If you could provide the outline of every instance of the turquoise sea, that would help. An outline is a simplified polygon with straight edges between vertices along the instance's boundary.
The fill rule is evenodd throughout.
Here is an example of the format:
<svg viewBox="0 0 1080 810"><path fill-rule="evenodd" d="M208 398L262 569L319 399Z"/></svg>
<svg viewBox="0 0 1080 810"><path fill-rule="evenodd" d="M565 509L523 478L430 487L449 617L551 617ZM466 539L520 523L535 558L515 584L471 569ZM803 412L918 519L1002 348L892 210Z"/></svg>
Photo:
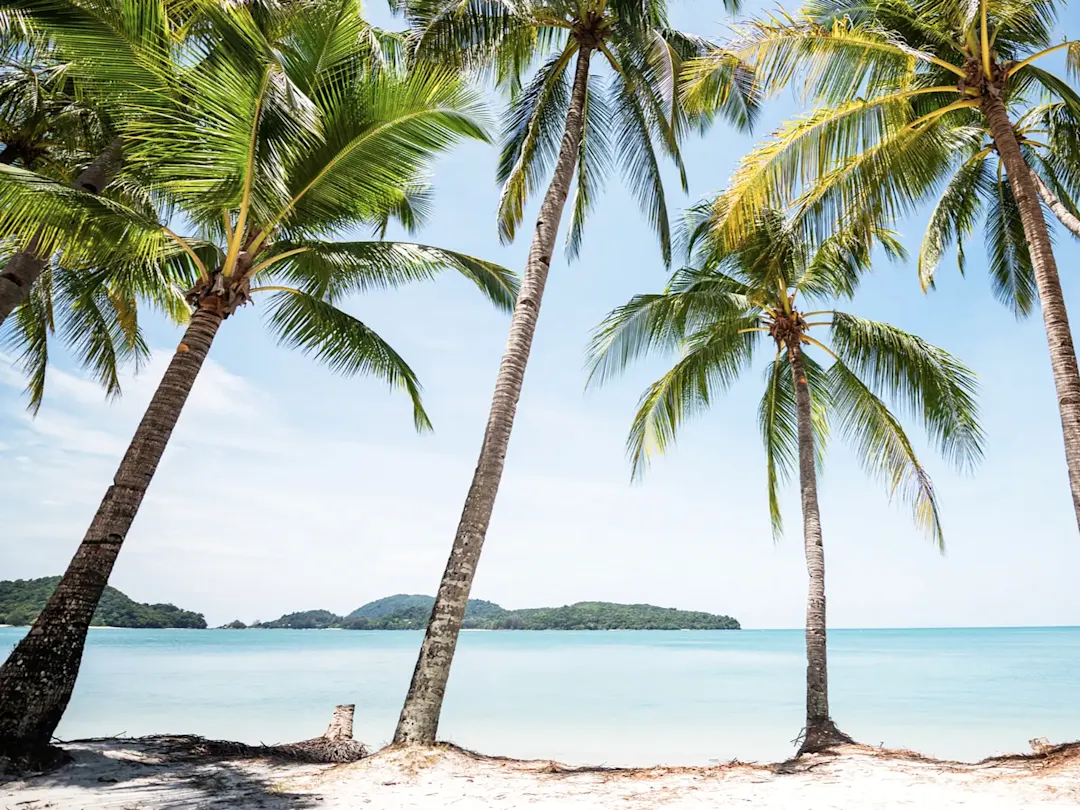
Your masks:
<svg viewBox="0 0 1080 810"><path fill-rule="evenodd" d="M802 723L804 661L801 631L464 632L461 641L441 726L441 737L487 753L597 764L705 763L718 760L776 760L789 756ZM78 688L57 735L64 739L122 734L188 733L253 742L293 741L321 734L335 703L357 704L356 737L377 746L390 738L422 635L418 632L119 630L92 629ZM833 715L842 728L864 743L913 748L942 758L976 759L998 752L1028 750L1028 739L1045 736L1056 742L1080 738L1080 628L1038 629L830 630L830 679ZM8 651L26 630L0 627L0 655Z"/></svg>

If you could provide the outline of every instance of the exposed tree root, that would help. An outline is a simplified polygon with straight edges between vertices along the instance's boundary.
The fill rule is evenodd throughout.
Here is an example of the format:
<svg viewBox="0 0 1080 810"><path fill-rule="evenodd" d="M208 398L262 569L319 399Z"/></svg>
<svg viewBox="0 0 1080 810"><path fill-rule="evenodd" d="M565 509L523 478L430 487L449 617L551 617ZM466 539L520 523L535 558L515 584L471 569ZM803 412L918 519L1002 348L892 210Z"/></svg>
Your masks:
<svg viewBox="0 0 1080 810"><path fill-rule="evenodd" d="M819 753L838 746L855 744L853 738L840 731L829 717L824 720L816 722L807 726L804 730L801 743L796 758L805 754Z"/></svg>

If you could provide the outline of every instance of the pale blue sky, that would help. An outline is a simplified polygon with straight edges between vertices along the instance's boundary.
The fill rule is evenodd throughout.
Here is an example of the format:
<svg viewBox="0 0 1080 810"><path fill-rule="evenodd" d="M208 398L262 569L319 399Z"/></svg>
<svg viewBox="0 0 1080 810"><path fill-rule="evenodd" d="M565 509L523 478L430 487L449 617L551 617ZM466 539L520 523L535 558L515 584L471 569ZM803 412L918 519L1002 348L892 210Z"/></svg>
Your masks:
<svg viewBox="0 0 1080 810"><path fill-rule="evenodd" d="M225 324L115 569L112 583L140 601L167 601L205 612L209 621L268 619L288 611L318 608L347 612L365 601L396 592L435 592L469 483L508 322L463 281L448 277L430 285L352 300L347 307L391 341L420 374L436 432L417 437L406 399L369 380L339 378L300 355L277 347L262 328L258 307L245 309ZM685 428L676 450L656 462L642 483L631 485L622 446L639 392L662 368L646 363L606 390L584 392L583 355L588 333L607 311L636 293L660 290L667 278L654 237L618 180L610 184L593 215L580 259L569 266L560 252L554 263L499 498L473 595L516 608L591 599L650 603L733 614L749 627L797 627L803 622L805 583L796 489L784 492L788 537L774 545L769 534L763 454L755 420L762 375L756 368L711 413ZM954 352L980 374L988 453L975 477L956 476L918 440L943 504L949 553L941 557L877 483L867 481L841 443L834 443L821 486L832 626L1080 624L1080 544L1069 498L1055 398L1040 318L1018 323L990 294L979 235L970 246L966 281L947 260L935 294L921 294L912 267L880 264L848 311L894 323ZM20 380L7 361L0 365L0 461L5 472L0 504L6 527L0 549L0 579L59 574L74 551L180 333L157 322L149 329L156 360L110 405L63 360L53 372L47 404L36 421L25 413ZM514 246L500 246L494 222L496 149L470 143L436 165L434 217L418 240L471 252L521 270L532 219ZM722 125L684 148L692 185L689 197L668 184L670 211L722 188L735 162L754 142ZM673 2L676 25L720 37L728 24L718 3ZM1067 299L1080 322L1080 246L1059 230L1056 249ZM763 137L798 108L790 93L771 103L754 134ZM926 211L902 225L905 243L916 247ZM1077 30L1080 14L1067 10L1062 28ZM380 3L372 4L371 19L389 21Z"/></svg>

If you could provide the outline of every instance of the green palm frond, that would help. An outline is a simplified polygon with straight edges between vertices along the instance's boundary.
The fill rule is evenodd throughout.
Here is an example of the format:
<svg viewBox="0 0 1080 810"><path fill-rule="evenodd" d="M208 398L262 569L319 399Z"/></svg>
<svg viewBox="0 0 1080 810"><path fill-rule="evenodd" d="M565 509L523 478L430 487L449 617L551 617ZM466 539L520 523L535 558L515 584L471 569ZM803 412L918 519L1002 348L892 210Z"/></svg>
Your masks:
<svg viewBox="0 0 1080 810"><path fill-rule="evenodd" d="M77 272L60 270L55 273L58 299L65 303L61 310L60 334L80 363L103 388L109 397L118 397L121 392L119 372L126 363L131 363L137 371L149 357L149 351L138 325L135 302L125 295L110 291L91 276Z"/></svg>
<svg viewBox="0 0 1080 810"><path fill-rule="evenodd" d="M375 377L407 393L413 403L414 425L418 431L431 430L431 424L421 401L421 387L412 369L384 340L362 322L325 301L297 290L275 292L269 303L267 319L270 329L277 334L282 345L298 349L326 364L334 371L348 376L362 374Z"/></svg>
<svg viewBox="0 0 1080 810"><path fill-rule="evenodd" d="M827 234L836 222L841 221L852 212L871 212L877 222L894 222L915 212L920 202L928 198L955 169L958 159L973 152L973 144L980 142L981 131L976 127L950 127L936 121L920 131L900 130L825 174L797 202L800 219L817 235Z"/></svg>
<svg viewBox="0 0 1080 810"><path fill-rule="evenodd" d="M328 302L333 302L351 294L368 292L431 279L446 268L463 275L483 291L488 298L505 311L512 310L518 289L518 280L512 272L496 264L462 253L422 244L382 241L346 242L301 241L276 243L274 251L266 261L271 263L265 271L270 278L296 286Z"/></svg>
<svg viewBox="0 0 1080 810"><path fill-rule="evenodd" d="M978 422L978 410L975 402L976 376L953 356L917 337L884 323L870 321L835 311L832 317L832 347L845 367L865 381L871 390L894 399L922 421L944 456L961 469L971 469L982 457L983 434Z"/></svg>
<svg viewBox="0 0 1080 810"><path fill-rule="evenodd" d="M1032 260L1028 246L1019 209L1007 178L998 177L990 188L985 230L991 285L995 296L1019 318L1029 315L1038 297Z"/></svg>
<svg viewBox="0 0 1080 810"><path fill-rule="evenodd" d="M715 48L698 57L687 59L680 72L680 92L686 108L692 113L710 120L719 114L739 130L749 132L756 122L760 106L760 91L755 81L753 71L734 54L725 49Z"/></svg>
<svg viewBox="0 0 1080 810"><path fill-rule="evenodd" d="M588 384L602 383L622 373L630 362L655 352L671 351L677 348L691 335L718 317L735 320L746 315L752 308L746 296L746 286L718 271L703 271L687 268L675 274L667 292L660 294L636 296L625 305L614 310L593 333L587 352L589 373Z"/></svg>
<svg viewBox="0 0 1080 810"><path fill-rule="evenodd" d="M16 353L16 361L27 377L28 408L36 415L43 404L50 357L49 344L52 339L60 338L77 361L104 390L108 397L115 398L121 394L120 373L123 366L132 365L137 372L149 357L149 351L138 323L136 301L128 295L108 289L97 275L54 265L46 268L33 286L30 294L4 324L4 344Z"/></svg>
<svg viewBox="0 0 1080 810"><path fill-rule="evenodd" d="M51 268L46 268L36 284L32 287L28 296L14 311L1 327L5 331L3 345L13 352L17 363L27 378L26 394L29 400L29 410L36 415L43 403L49 360L49 337L55 330L55 321L52 276Z"/></svg>
<svg viewBox="0 0 1080 810"><path fill-rule="evenodd" d="M546 176L554 165L558 154L570 98L569 78L567 68L578 48L571 43L564 51L550 58L537 72L526 86L512 99L504 127L497 179L502 185L498 215L499 235L505 243L512 242L523 217L527 198L542 186ZM582 143L583 150L589 147Z"/></svg>
<svg viewBox="0 0 1080 810"><path fill-rule="evenodd" d="M589 88L586 98L582 136L580 141L577 172L577 180L570 227L567 237L567 256L575 259L579 253L583 235L585 221L595 202L595 198L602 189L606 177L610 174L612 161L609 137L612 123L612 114L605 93L602 80L593 75L589 81Z"/></svg>
<svg viewBox="0 0 1080 810"><path fill-rule="evenodd" d="M848 19L837 19L831 24L823 25L811 20L778 16L769 20L750 22L724 50L752 70L763 93L773 93L801 76L803 94L831 104L839 104L856 97L867 88L879 88L903 85L917 73L939 79L936 84L956 83L956 78L963 75L962 68L951 61L955 56L939 57L897 41L871 24L857 24Z"/></svg>
<svg viewBox="0 0 1080 810"><path fill-rule="evenodd" d="M444 68L415 68L404 78L381 73L358 84L325 92L318 99L322 116L322 134L318 143L299 152L295 161L286 167L287 203L267 218L266 226L282 228L292 238L319 236L360 220L381 221L390 202L400 199L401 189L412 184L436 155L466 139L488 140L484 124L485 114L480 94Z"/></svg>
<svg viewBox="0 0 1080 810"><path fill-rule="evenodd" d="M742 234L752 229L758 212L763 208L783 208L795 203L803 192L812 189L820 196L843 191L850 197L858 193L859 188L852 188L853 181L842 182L858 168L856 160L885 141L888 147L878 147L878 153L903 155L903 147L918 140L918 134L907 128L916 118L911 92L905 90L868 101L858 99L831 107L822 107L807 115L783 124L770 140L757 147L741 160L725 192L716 199L713 228L719 237L731 244L737 244ZM931 156L921 156L921 149L911 149L911 161L916 167L927 162Z"/></svg>
<svg viewBox="0 0 1080 810"><path fill-rule="evenodd" d="M643 474L652 456L664 453L673 444L678 429L686 419L708 408L712 401L731 385L750 361L759 336L754 332L739 332L757 325L756 319L721 320L721 321L688 337L683 355L669 371L647 388L640 400L627 442L627 451L631 461L633 479Z"/></svg>
<svg viewBox="0 0 1080 810"><path fill-rule="evenodd" d="M937 268L943 254L951 247L957 247L959 271L965 272L964 242L974 230L982 213L982 201L990 196L994 183L989 156L980 151L963 163L946 185L933 210L921 244L918 260L918 276L924 290L933 287Z"/></svg>
<svg viewBox="0 0 1080 810"><path fill-rule="evenodd" d="M164 86L172 68L173 33L168 4L143 0L113 0L97 3L76 3L69 0L6 0L4 14L13 14L44 35L65 59L84 87L95 92L97 104L107 104L119 112L128 104L141 104L151 94Z"/></svg>
<svg viewBox="0 0 1080 810"><path fill-rule="evenodd" d="M357 0L330 0L306 6L303 12L291 17L281 52L281 60L286 74L294 78L297 86L309 97L317 95L320 88L341 81L353 81L373 69L401 70L401 33L379 31L362 18L362 4Z"/></svg>
<svg viewBox="0 0 1080 810"><path fill-rule="evenodd" d="M410 0L405 4L407 17L410 24L409 47L420 58L474 71L492 70L498 83L513 82L524 73L536 55L554 46L558 33L558 19L535 11L532 4L505 0Z"/></svg>
<svg viewBox="0 0 1080 810"><path fill-rule="evenodd" d="M879 397L850 369L842 362L835 362L829 371L830 384L836 416L836 428L854 447L867 473L883 478L892 494L898 493L911 504L915 523L932 537L940 549L944 550L944 536L941 524L937 497L929 476L917 458L910 441L898 420Z"/></svg>
<svg viewBox="0 0 1080 810"><path fill-rule="evenodd" d="M626 184L637 199L640 208L659 236L663 260L666 266L671 263L671 235L662 175L654 146L654 130L646 113L642 107L640 95L632 85L618 76L614 76L613 114L615 130L613 137L616 159L621 167Z"/></svg>
<svg viewBox="0 0 1080 810"><path fill-rule="evenodd" d="M106 196L91 194L16 167L0 165L0 238L16 238L24 244L33 237L40 255L62 252L69 264L101 262L110 258L151 258L169 250L169 240L160 223L140 212Z"/></svg>
<svg viewBox="0 0 1080 810"><path fill-rule="evenodd" d="M793 284L802 294L810 298L852 297L864 276L870 271L874 245L880 245L890 259L899 260L906 258L906 251L893 231L876 225L873 217L863 211L863 216L854 213L823 241L806 263L805 269Z"/></svg>

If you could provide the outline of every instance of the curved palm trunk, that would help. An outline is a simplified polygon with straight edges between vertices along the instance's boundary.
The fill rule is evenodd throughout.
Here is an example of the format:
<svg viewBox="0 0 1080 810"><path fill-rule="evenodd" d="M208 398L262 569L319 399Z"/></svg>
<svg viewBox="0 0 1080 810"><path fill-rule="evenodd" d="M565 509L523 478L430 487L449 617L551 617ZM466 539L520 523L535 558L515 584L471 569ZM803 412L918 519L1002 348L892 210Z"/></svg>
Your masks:
<svg viewBox="0 0 1080 810"><path fill-rule="evenodd" d="M31 629L0 668L0 756L32 760L46 754L49 741L66 708L76 682L88 627L117 557L223 317L217 311L202 308L193 313L188 329L155 393L113 480L84 538L55 591Z"/></svg>
<svg viewBox="0 0 1080 810"><path fill-rule="evenodd" d="M522 283L511 322L510 333L497 376L495 391L478 461L457 530L395 734L394 743L430 744L435 741L446 685L465 611L504 467L507 448L563 209L572 183L582 134L591 49L582 45L579 51L570 106L555 171L540 209Z"/></svg>
<svg viewBox="0 0 1080 810"><path fill-rule="evenodd" d="M1059 221L1065 227L1075 236L1080 237L1080 219L1073 215L1070 211L1053 192L1033 169L1031 175L1039 196Z"/></svg>
<svg viewBox="0 0 1080 810"><path fill-rule="evenodd" d="M1019 209L1033 265L1037 289L1040 299L1062 425L1066 459L1075 514L1080 527L1080 374L1055 259L1052 252L1049 230L1043 215L1031 169L1023 156L1006 108L995 87L991 87L984 91L981 105L990 127L991 134L1007 172L1010 185Z"/></svg>
<svg viewBox="0 0 1080 810"><path fill-rule="evenodd" d="M828 696L826 610L824 554L817 490L811 398L799 344L796 339L788 347L796 397L801 501L803 517L805 554L809 581L805 637L807 661L806 704L806 722L803 740L798 754L812 753L840 744L851 743L852 739L838 730L829 714Z"/></svg>
<svg viewBox="0 0 1080 810"><path fill-rule="evenodd" d="M0 325L25 298L48 262L48 257L39 257L38 252L38 239L35 235L27 244L25 249L13 255L0 272ZM122 165L122 151L120 139L114 139L106 150L99 155L78 177L73 186L97 195L112 181Z"/></svg>

